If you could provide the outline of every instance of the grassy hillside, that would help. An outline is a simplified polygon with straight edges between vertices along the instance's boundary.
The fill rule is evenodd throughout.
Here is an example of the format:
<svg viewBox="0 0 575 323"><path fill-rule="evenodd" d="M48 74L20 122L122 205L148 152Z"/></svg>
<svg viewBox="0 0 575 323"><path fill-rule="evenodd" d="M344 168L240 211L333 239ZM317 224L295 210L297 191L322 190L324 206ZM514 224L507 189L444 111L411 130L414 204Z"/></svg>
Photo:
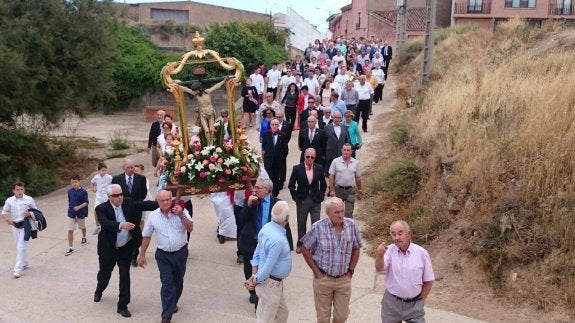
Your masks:
<svg viewBox="0 0 575 323"><path fill-rule="evenodd" d="M419 242L432 242L450 236L445 247L474 262L486 276L491 287L497 294L532 304L544 310L562 307L575 314L575 185L575 30L552 24L533 30L518 19L507 23L493 34L467 27L442 31L436 38L434 73L429 88L416 91L415 86L421 65L420 43L412 40L400 57L400 83L398 93L402 113L390 135L390 145L396 147L389 163L382 167L371 186L386 198L380 206L389 214L390 209L413 224ZM394 194L398 186L410 187L409 194ZM377 219L377 225L386 232L387 219ZM420 168L414 171L412 161ZM398 164L406 166L398 172ZM387 186L376 183L394 183ZM424 173L421 177L409 176Z"/></svg>

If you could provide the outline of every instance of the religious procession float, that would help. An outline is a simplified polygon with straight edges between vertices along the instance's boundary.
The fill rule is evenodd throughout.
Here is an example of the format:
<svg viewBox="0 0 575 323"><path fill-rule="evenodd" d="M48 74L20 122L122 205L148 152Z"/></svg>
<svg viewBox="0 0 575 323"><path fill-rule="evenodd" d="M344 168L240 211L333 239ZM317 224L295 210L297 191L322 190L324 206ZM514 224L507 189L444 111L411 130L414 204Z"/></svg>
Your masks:
<svg viewBox="0 0 575 323"><path fill-rule="evenodd" d="M183 195L192 195L245 189L254 181L258 173L261 158L248 141L244 129L237 127L234 100L235 90L245 78L243 64L234 57L220 57L218 52L204 48L204 39L197 31L193 41L194 50L185 53L180 61L167 63L161 72L161 80L163 85L175 98L181 133L172 141L173 153L167 154L162 162L164 169L163 173L167 178L168 183L165 189L172 190L178 198ZM225 136L226 131L221 121L215 122L216 113L211 101L211 93L224 86L227 98L227 109L230 121L228 127L229 138ZM198 103L198 117L196 124L199 128L198 135L191 137L187 125L186 94L194 96ZM206 67L213 68L214 64L230 74L222 78L212 79L205 79ZM186 69L191 69L191 74L198 78L191 81L181 81L177 78L178 74L186 75Z"/></svg>

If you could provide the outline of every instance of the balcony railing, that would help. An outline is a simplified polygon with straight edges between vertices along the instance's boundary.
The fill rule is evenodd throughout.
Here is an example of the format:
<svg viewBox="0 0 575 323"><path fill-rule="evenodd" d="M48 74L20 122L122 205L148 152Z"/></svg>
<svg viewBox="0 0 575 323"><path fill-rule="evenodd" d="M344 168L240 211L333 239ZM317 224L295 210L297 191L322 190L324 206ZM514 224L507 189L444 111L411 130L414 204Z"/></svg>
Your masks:
<svg viewBox="0 0 575 323"><path fill-rule="evenodd" d="M566 16L571 16L575 15L575 7L574 5L566 6L552 4L550 5L549 6L549 15Z"/></svg>
<svg viewBox="0 0 575 323"><path fill-rule="evenodd" d="M455 2L455 14L491 14L491 1L472 1L474 2L467 1Z"/></svg>

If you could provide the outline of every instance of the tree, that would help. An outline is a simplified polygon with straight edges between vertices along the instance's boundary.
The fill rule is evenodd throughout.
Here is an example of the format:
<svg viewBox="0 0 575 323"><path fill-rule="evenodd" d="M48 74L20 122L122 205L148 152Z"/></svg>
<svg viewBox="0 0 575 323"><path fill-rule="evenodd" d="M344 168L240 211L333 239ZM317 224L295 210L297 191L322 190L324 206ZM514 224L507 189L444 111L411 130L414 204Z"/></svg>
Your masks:
<svg viewBox="0 0 575 323"><path fill-rule="evenodd" d="M111 72L107 65L113 59L115 45L111 31L115 23L114 11L109 0L102 1L90 0L28 0L26 1L1 1L0 7L0 67L2 71L0 79L0 123L13 124L16 117L23 114L41 115L50 123L58 123L65 112L72 111L80 114L87 106L103 101L112 96L113 81Z"/></svg>
<svg viewBox="0 0 575 323"><path fill-rule="evenodd" d="M216 24L212 25L207 29L206 40L206 47L218 51L221 57L233 56L240 60L249 72L253 68L261 61L267 66L271 66L273 62L282 62L287 60L287 53L284 47L286 37L285 33L275 31L270 23L256 22L258 23L245 23L237 21L225 24Z"/></svg>

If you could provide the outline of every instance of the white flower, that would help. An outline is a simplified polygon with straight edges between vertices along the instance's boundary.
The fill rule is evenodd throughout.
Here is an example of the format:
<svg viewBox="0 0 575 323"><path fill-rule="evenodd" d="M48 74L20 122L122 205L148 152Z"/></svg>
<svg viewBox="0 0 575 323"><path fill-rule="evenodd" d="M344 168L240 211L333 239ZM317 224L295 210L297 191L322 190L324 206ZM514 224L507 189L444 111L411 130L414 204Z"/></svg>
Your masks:
<svg viewBox="0 0 575 323"><path fill-rule="evenodd" d="M185 165L181 167L180 170L183 174L184 173L186 172L186 166Z"/></svg>
<svg viewBox="0 0 575 323"><path fill-rule="evenodd" d="M216 153L221 153L224 151L219 147L216 148Z"/></svg>
<svg viewBox="0 0 575 323"><path fill-rule="evenodd" d="M191 182L195 177L196 176L192 173L190 173L189 172L188 177Z"/></svg>
<svg viewBox="0 0 575 323"><path fill-rule="evenodd" d="M200 162L198 162L195 167L195 168L197 171L201 171L203 168L204 167L202 163Z"/></svg>
<svg viewBox="0 0 575 323"><path fill-rule="evenodd" d="M194 159L194 155L193 154L189 154L188 156L188 160L193 160Z"/></svg>
<svg viewBox="0 0 575 323"><path fill-rule="evenodd" d="M214 170L220 172L224 171L223 170L221 164L216 164Z"/></svg>

